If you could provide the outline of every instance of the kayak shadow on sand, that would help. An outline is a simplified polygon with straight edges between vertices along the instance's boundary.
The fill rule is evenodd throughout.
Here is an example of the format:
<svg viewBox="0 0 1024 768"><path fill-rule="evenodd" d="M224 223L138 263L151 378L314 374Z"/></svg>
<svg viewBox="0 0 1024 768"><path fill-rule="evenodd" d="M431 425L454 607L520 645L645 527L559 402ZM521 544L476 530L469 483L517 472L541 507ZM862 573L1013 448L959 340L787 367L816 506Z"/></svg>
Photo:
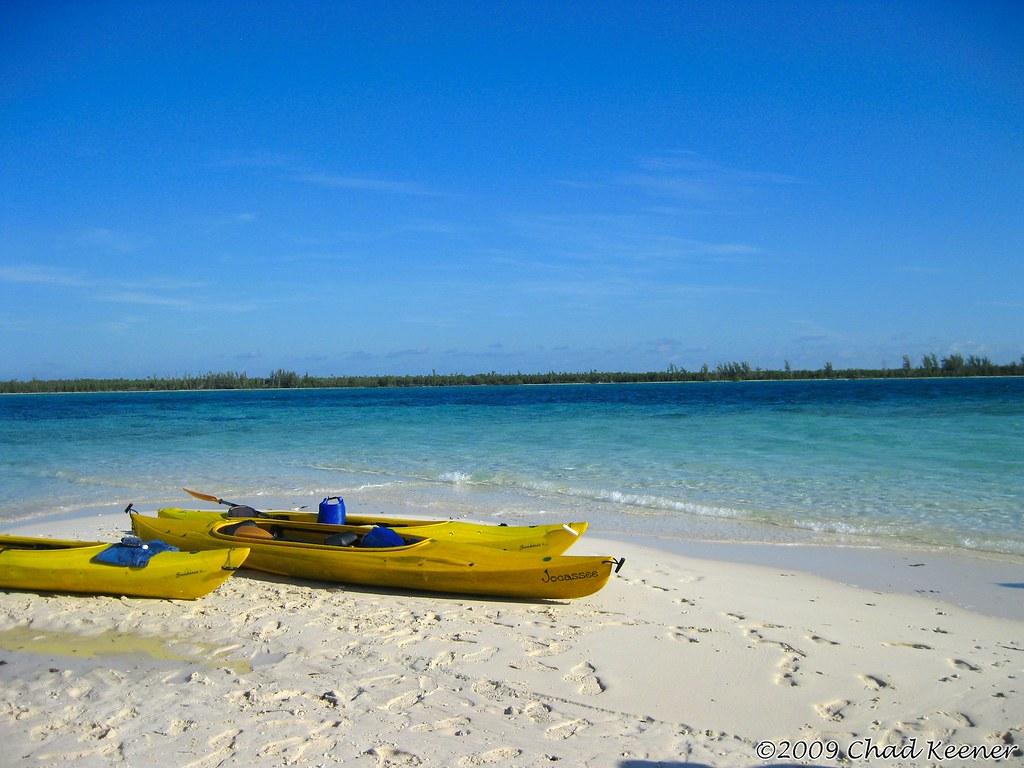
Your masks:
<svg viewBox="0 0 1024 768"><path fill-rule="evenodd" d="M335 592L401 597L427 597L435 599L497 603L533 605L564 605L574 599L523 598L468 594L359 585L330 581L318 581L263 572L250 569L242 569L234 573L233 580L250 580L279 584L318 589Z"/></svg>

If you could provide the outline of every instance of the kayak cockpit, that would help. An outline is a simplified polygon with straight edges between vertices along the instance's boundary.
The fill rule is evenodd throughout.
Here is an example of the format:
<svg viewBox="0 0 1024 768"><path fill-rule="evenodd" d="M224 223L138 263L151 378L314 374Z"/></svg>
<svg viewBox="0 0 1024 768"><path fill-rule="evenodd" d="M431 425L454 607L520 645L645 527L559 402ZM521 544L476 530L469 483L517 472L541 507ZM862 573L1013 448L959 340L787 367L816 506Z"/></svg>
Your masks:
<svg viewBox="0 0 1024 768"><path fill-rule="evenodd" d="M296 523L277 519L249 519L239 522L212 526L211 533L216 537L253 543L260 542L301 545L330 548L391 549L407 548L425 542L425 538L401 535L392 529L379 526L343 526Z"/></svg>

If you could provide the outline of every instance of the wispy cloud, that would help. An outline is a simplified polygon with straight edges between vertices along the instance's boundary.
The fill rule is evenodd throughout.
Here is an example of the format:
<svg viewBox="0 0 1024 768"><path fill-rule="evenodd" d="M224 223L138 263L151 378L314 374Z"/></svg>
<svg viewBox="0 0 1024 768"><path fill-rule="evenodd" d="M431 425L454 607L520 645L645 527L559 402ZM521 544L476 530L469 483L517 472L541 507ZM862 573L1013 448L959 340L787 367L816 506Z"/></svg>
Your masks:
<svg viewBox="0 0 1024 768"><path fill-rule="evenodd" d="M263 359L264 356L262 352L258 351L244 351L236 353L228 354L223 353L217 356L221 359L229 359L238 362L252 362Z"/></svg>
<svg viewBox="0 0 1024 768"><path fill-rule="evenodd" d="M640 167L649 171L664 172L684 172L690 176L708 179L727 180L774 185L803 184L803 180L793 175L775 172L755 171L730 167L706 158L691 150L671 150L663 153L639 158L637 162Z"/></svg>
<svg viewBox="0 0 1024 768"><path fill-rule="evenodd" d="M553 182L557 185L571 189L580 190L601 190L609 188L609 184L604 182L575 180L569 179L560 179Z"/></svg>
<svg viewBox="0 0 1024 768"><path fill-rule="evenodd" d="M635 189L657 198L695 202L705 205L710 203L721 204L748 194L753 188L803 184L804 180L792 175L773 171L751 170L731 167L703 157L695 152L683 150L669 151L637 158L633 169L607 175L596 179L560 179L553 182L560 186L581 191L603 191L617 187Z"/></svg>
<svg viewBox="0 0 1024 768"><path fill-rule="evenodd" d="M216 163L217 167L276 172L281 178L329 189L360 191L382 194L428 197L439 197L440 193L419 182L405 179L394 179L357 174L335 172L324 168L311 168L308 164L288 155L270 153L232 156Z"/></svg>
<svg viewBox="0 0 1024 768"><path fill-rule="evenodd" d="M5 267L0 267L0 282L70 287L91 287L95 283L78 274L64 269L41 265L24 264Z"/></svg>
<svg viewBox="0 0 1024 768"><path fill-rule="evenodd" d="M145 325L145 320L139 317L123 315L102 323L100 327L104 328L108 332L113 334L122 335L141 327Z"/></svg>
<svg viewBox="0 0 1024 768"><path fill-rule="evenodd" d="M948 274L949 270L945 268L926 265L909 264L899 264L894 267L894 271L901 273L915 275L941 275Z"/></svg>
<svg viewBox="0 0 1024 768"><path fill-rule="evenodd" d="M508 224L518 235L531 243L530 250L533 254L550 253L554 263L561 266L599 262L621 266L671 262L680 260L717 262L746 260L763 254L763 250L756 245L737 241L708 241L676 234L679 228L667 225L657 217L638 213L612 214L549 215L523 216L508 219ZM507 259L522 258L515 254L495 257ZM532 255L530 262L544 261Z"/></svg>
<svg viewBox="0 0 1024 768"><path fill-rule="evenodd" d="M428 315L406 315L398 318L401 322L412 325L423 326L434 328L452 328L457 326L456 318L438 313L433 313Z"/></svg>
<svg viewBox="0 0 1024 768"><path fill-rule="evenodd" d="M622 175L616 179L618 184L637 188L649 193L673 197L678 197L706 202L718 199L722 196L720 184L712 180L697 177L644 174L634 174Z"/></svg>
<svg viewBox="0 0 1024 768"><path fill-rule="evenodd" d="M825 326L809 319L795 321L794 335L789 338L785 347L795 359L807 361L820 360L824 362L826 358L842 359L848 356L854 342L847 332Z"/></svg>
<svg viewBox="0 0 1024 768"><path fill-rule="evenodd" d="M377 352L372 352L365 350L356 350L342 354L340 359L348 363L366 363L379 365L387 361L415 359L420 359L433 354L429 348L422 347L418 348L408 348Z"/></svg>
<svg viewBox="0 0 1024 768"><path fill-rule="evenodd" d="M675 302L696 297L735 295L740 296L773 295L775 291L760 286L737 283L686 281L666 281L654 284L651 280L619 277L549 281L521 281L509 286L522 292L537 296L552 295L577 302L576 306L603 305L607 299L641 300L647 307L659 301Z"/></svg>
<svg viewBox="0 0 1024 768"><path fill-rule="evenodd" d="M387 352L383 355L387 359L403 359L413 357L421 357L430 354L430 348L422 347L420 348L412 348L400 349Z"/></svg>
<svg viewBox="0 0 1024 768"><path fill-rule="evenodd" d="M124 231L103 227L87 229L79 235L79 242L85 245L121 254L131 253L141 250L150 244L149 239L140 237Z"/></svg>
<svg viewBox="0 0 1024 768"><path fill-rule="evenodd" d="M464 223L458 223L445 219L417 219L408 222L401 226L402 231L452 237L478 233L478 228Z"/></svg>
<svg viewBox="0 0 1024 768"><path fill-rule="evenodd" d="M21 318L0 317L0 330L4 330L14 332L19 332L31 329L30 323L26 320Z"/></svg>
<svg viewBox="0 0 1024 768"><path fill-rule="evenodd" d="M98 301L131 305L152 306L185 309L193 308L194 302L186 298L163 296L132 291L99 292L95 297Z"/></svg>
<svg viewBox="0 0 1024 768"><path fill-rule="evenodd" d="M438 196L435 192L416 182L354 176L338 175L321 172L296 174L293 178L298 181L327 188L354 190L403 195L422 196Z"/></svg>
<svg viewBox="0 0 1024 768"><path fill-rule="evenodd" d="M59 288L70 288L85 293L90 300L112 303L185 309L195 308L196 304L192 297L173 295L176 291L194 291L205 286L201 282L159 277L140 281L112 280L90 276L62 268L45 265L23 264L0 268L0 282L38 285Z"/></svg>
<svg viewBox="0 0 1024 768"><path fill-rule="evenodd" d="M265 170L286 170L294 168L297 162L295 158L287 155L276 153L251 153L249 154L234 154L213 163L213 167Z"/></svg>
<svg viewBox="0 0 1024 768"><path fill-rule="evenodd" d="M747 244L739 243L701 243L697 241L691 241L696 252L717 255L753 255L761 252L761 249Z"/></svg>

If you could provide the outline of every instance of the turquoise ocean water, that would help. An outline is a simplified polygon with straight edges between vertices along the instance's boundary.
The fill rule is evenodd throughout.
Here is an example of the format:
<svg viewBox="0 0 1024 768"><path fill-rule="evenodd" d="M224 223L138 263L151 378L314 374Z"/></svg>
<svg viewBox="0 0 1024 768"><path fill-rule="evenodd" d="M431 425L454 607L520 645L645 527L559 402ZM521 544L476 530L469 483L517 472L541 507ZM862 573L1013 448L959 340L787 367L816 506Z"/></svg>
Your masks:
<svg viewBox="0 0 1024 768"><path fill-rule="evenodd" d="M246 391L0 396L0 520L80 510L110 511L124 506L195 505L179 489L184 485L247 502L314 506L322 495L343 493L351 511L461 517L510 522L586 518L596 531L725 540L926 543L1024 555L1024 378L855 381Z"/></svg>

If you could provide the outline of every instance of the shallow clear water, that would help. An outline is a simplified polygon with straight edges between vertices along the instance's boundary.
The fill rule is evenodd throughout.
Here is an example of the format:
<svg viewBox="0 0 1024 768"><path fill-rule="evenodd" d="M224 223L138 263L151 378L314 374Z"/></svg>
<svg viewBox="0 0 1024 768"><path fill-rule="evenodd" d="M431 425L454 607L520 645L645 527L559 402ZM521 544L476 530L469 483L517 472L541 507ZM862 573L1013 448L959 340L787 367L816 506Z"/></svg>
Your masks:
<svg viewBox="0 0 1024 768"><path fill-rule="evenodd" d="M306 390L7 396L0 398L0 519L84 508L113 508L128 503L189 504L183 485L250 502L263 498L312 505L327 493L344 493L351 511L531 520L550 516L590 520L596 530L763 541L873 537L1024 554L1024 378L883 381Z"/></svg>

